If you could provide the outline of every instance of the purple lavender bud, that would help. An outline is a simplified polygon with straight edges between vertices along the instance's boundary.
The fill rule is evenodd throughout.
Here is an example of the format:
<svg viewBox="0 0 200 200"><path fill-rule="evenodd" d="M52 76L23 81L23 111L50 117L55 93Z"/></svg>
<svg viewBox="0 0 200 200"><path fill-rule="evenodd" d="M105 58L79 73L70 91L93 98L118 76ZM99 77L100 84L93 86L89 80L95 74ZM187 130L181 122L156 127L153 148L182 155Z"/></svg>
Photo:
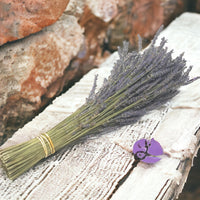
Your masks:
<svg viewBox="0 0 200 200"><path fill-rule="evenodd" d="M149 163L153 163L157 162L162 158L157 157L155 157L163 154L163 150L159 142L158 142L152 138L151 140L141 139L136 142L133 147L133 153L135 157L136 160L141 160L142 162Z"/></svg>

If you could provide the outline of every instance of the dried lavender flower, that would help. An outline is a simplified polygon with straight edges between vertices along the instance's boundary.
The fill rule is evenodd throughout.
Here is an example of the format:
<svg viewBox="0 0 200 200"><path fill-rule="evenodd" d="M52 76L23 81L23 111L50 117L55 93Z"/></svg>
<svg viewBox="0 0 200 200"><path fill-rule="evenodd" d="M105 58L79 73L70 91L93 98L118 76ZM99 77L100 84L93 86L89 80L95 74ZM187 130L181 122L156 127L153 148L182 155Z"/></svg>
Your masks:
<svg viewBox="0 0 200 200"><path fill-rule="evenodd" d="M150 46L142 52L128 52L128 42L123 42L123 47L118 49L119 59L116 63L108 79L105 79L103 85L99 91L95 94L96 83L97 77L95 77L94 85L89 96L86 101L87 102L75 112L50 130L43 134L25 143L0 150L0 159L10 179L14 179L34 165L39 161L59 150L68 144L84 136L105 131L125 125L135 123L142 116L153 109L157 109L178 93L178 88L183 85L190 83L196 79L190 80L188 76L193 67L186 68L186 62L181 55L174 59L172 57L172 52L165 47L166 39L162 38L159 46L154 46L161 29L158 30ZM139 50L141 50L141 38L139 44Z"/></svg>
<svg viewBox="0 0 200 200"><path fill-rule="evenodd" d="M108 114L103 116L108 118L104 125L106 125L105 129L111 126L116 127L136 122L144 114L149 111L157 108L176 95L180 86L190 83L188 75L192 68L193 67L186 68L186 62L183 58L183 54L172 60L172 51L168 51L167 47L164 47L167 42L165 38L162 38L159 47L154 46L156 41L161 29L160 29L155 36L149 48L148 48L142 53L134 51L130 53L128 51L128 42L123 42L123 48L119 48L118 52L120 58L116 63L108 79L104 81L104 84L97 94L90 95L94 98L90 98L90 103L100 108L107 109L106 110ZM113 113L112 117L109 116ZM101 112L101 109L98 111Z"/></svg>

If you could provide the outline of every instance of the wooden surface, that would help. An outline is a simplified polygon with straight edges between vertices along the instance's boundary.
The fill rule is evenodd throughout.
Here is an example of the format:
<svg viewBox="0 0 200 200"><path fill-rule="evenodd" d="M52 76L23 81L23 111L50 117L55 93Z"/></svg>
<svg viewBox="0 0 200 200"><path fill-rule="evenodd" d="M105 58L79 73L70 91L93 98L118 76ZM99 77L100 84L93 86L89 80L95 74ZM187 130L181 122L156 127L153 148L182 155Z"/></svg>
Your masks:
<svg viewBox="0 0 200 200"><path fill-rule="evenodd" d="M97 200L101 199L122 200L136 199L140 200L169 199L174 199L181 192L192 164L192 160L199 147L200 133L198 130L200 126L200 94L199 90L200 84L200 80L181 88L181 93L174 98L171 102L164 106L160 110L156 110L145 116L137 123L106 134L89 137L75 144L67 147L34 167L14 181L10 181L6 176L4 171L0 168L0 199L39 199L43 200L50 199ZM93 83L94 75L99 74L98 86L100 86L104 77L108 75L111 68L118 55L114 53L101 67L90 72L79 82L67 92L58 98L39 115L21 129L16 132L13 137L4 144L4 147L22 142L34 137L52 127L74 111L84 103L85 99L90 91ZM185 52L185 58L189 64L194 66L191 77L200 75L200 15L196 14L185 13L166 28L162 33L168 40L168 47L174 49L175 55ZM160 142L164 149L169 155L165 155L161 161L153 165L139 163L136 167L134 164L134 156L125 149L130 149L136 140L145 136L147 138L153 137Z"/></svg>

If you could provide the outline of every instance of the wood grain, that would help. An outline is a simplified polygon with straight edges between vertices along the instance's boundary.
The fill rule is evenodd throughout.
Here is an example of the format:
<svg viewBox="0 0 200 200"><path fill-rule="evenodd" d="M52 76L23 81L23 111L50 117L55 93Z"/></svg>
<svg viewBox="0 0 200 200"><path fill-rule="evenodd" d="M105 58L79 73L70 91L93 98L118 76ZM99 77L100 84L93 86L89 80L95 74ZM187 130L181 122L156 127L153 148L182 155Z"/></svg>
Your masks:
<svg viewBox="0 0 200 200"><path fill-rule="evenodd" d="M6 176L4 171L0 168L0 199L38 199L42 200L51 199L95 200L104 199L118 200L127 199L151 200L158 199L174 199L181 191L186 179L192 164L192 160L199 146L200 134L198 130L200 126L200 114L199 109L200 93L198 93L200 81L196 81L190 85L183 87L179 95L174 98L169 104L144 116L138 123L115 130L109 133L104 133L83 139L73 145L68 146L54 155L41 162L14 181L10 181ZM1 148L22 142L34 137L43 132L49 129L76 110L79 106L83 104L92 86L95 73L99 73L98 86L100 86L103 80L109 73L118 56L115 52L99 69L92 70L67 92L58 98L39 115L21 129L16 132ZM163 31L161 37L165 35L168 39L168 47L174 49L176 56L184 51L188 64L195 65L191 75L192 77L200 75L199 61L200 47L200 15L196 14L185 13L174 21L167 29ZM165 151L169 155L164 155L162 160L158 163L154 165L150 165L142 163L135 164L133 155L128 151L136 140L144 137L148 138L153 137L161 143Z"/></svg>

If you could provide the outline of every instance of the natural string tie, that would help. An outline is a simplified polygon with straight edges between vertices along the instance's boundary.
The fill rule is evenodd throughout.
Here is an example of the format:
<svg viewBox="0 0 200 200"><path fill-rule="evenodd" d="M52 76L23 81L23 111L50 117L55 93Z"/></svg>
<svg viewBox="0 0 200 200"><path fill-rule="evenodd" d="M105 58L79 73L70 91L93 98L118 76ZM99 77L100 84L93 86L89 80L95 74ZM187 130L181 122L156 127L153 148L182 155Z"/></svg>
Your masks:
<svg viewBox="0 0 200 200"><path fill-rule="evenodd" d="M50 155L55 153L55 149L53 143L51 139L47 133L42 133L41 135L36 138L41 142L41 143L44 150L45 156L45 158L49 156ZM47 150L50 149L50 152Z"/></svg>

